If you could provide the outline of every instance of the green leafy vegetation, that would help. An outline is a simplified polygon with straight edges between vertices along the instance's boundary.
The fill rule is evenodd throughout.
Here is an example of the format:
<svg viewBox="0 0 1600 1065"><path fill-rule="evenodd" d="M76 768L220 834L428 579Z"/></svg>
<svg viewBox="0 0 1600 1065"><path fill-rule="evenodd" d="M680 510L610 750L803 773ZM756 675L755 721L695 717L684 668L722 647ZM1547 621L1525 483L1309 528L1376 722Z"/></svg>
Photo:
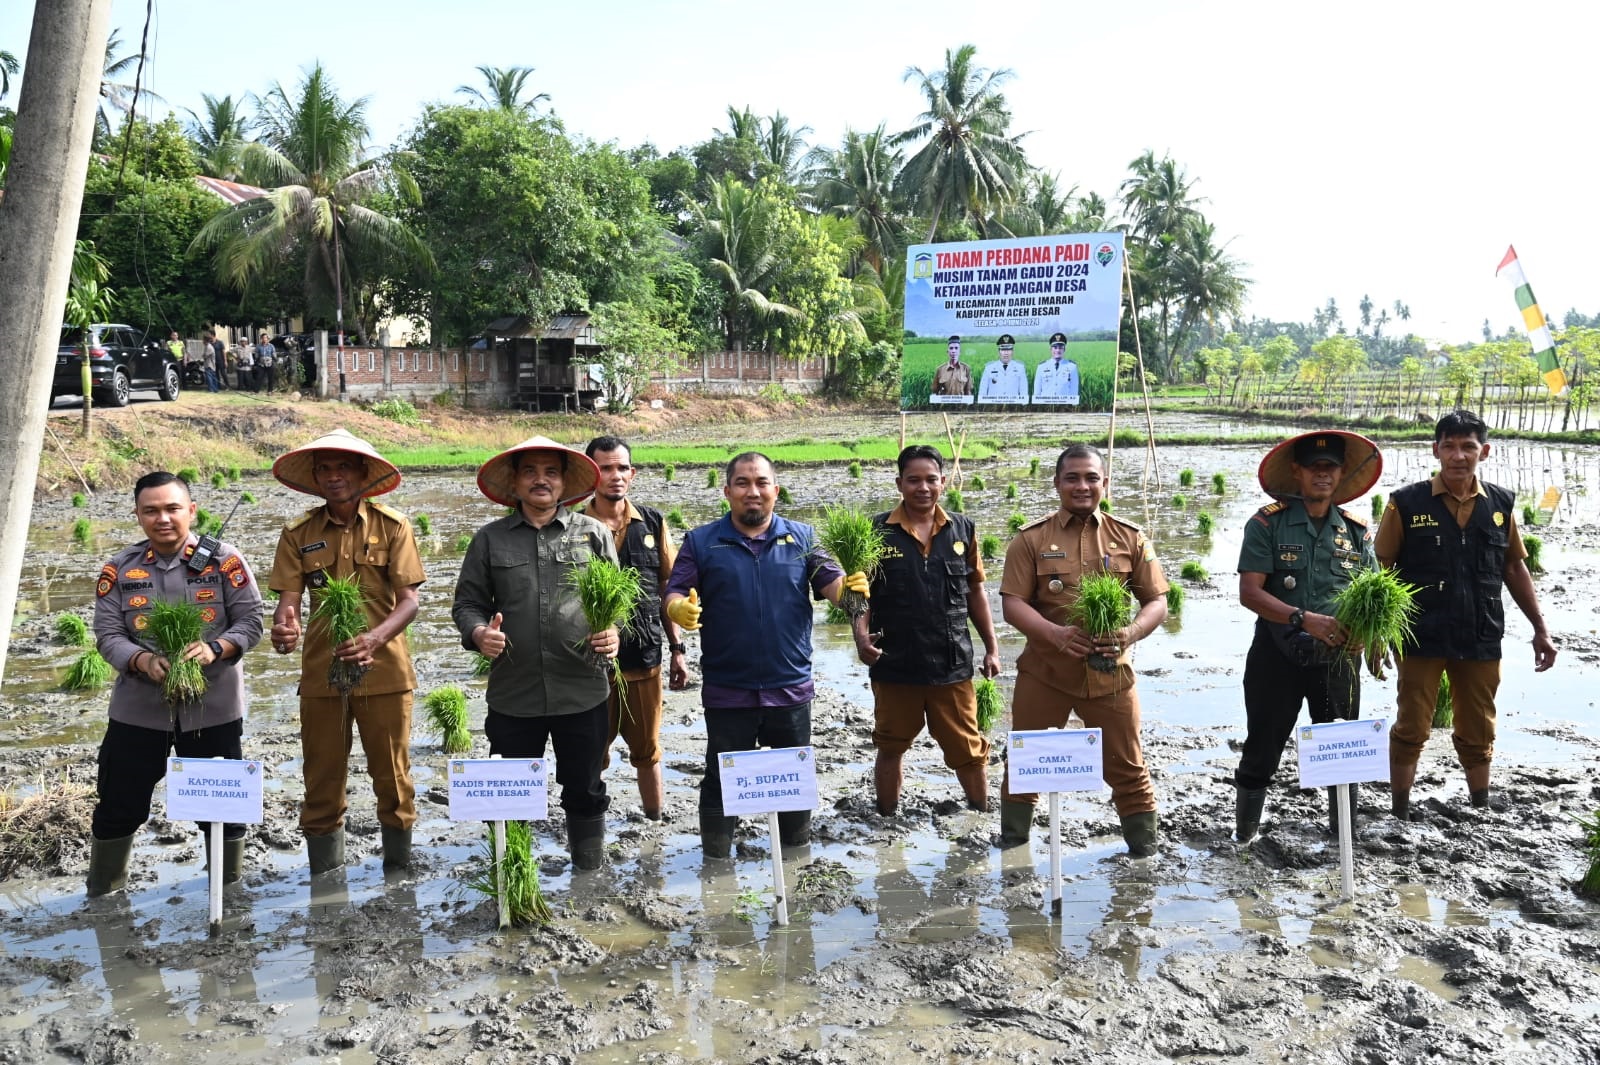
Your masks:
<svg viewBox="0 0 1600 1065"><path fill-rule="evenodd" d="M1335 596L1333 616L1344 629L1349 645L1363 647L1370 664L1386 657L1398 657L1402 645L1411 632L1411 627L1418 609L1414 601L1415 587L1400 580L1392 570L1377 568L1359 570Z"/></svg>
<svg viewBox="0 0 1600 1065"><path fill-rule="evenodd" d="M778 491L778 503L785 505L789 505L794 502L787 486L780 485Z"/></svg>
<svg viewBox="0 0 1600 1065"><path fill-rule="evenodd" d="M1448 729L1453 727L1453 700L1451 696L1451 684L1447 673L1441 673L1432 722L1433 729Z"/></svg>
<svg viewBox="0 0 1600 1065"><path fill-rule="evenodd" d="M1171 504L1174 508L1181 509L1187 508L1189 502L1188 497L1182 494L1175 494L1171 499Z"/></svg>
<svg viewBox="0 0 1600 1065"><path fill-rule="evenodd" d="M465 554L471 545L472 539L471 534L463 533L456 538L453 545L456 553Z"/></svg>
<svg viewBox="0 0 1600 1065"><path fill-rule="evenodd" d="M1106 498L1102 498L1097 506L1102 513L1112 513L1112 505L1110 500Z"/></svg>
<svg viewBox="0 0 1600 1065"><path fill-rule="evenodd" d="M554 913L542 893L537 866L532 854L532 834L529 825L522 821L506 821L505 826L505 849L503 861L496 863L493 829L493 823L486 824L483 848L479 855L478 868L465 883L468 888L497 900L503 881L509 916L512 924L519 927L545 927L554 922Z"/></svg>
<svg viewBox="0 0 1600 1065"><path fill-rule="evenodd" d="M1170 584L1166 594L1166 599L1169 615L1174 616L1180 616L1182 612L1185 596L1184 586L1177 584Z"/></svg>
<svg viewBox="0 0 1600 1065"><path fill-rule="evenodd" d="M595 634L614 628L621 630L628 622L642 594L638 570L621 566L595 554L586 565L571 570L569 580L576 593L590 633ZM626 689L619 657L614 656L607 661L619 697ZM591 650L591 657L598 662L602 661ZM624 701L623 712L627 713Z"/></svg>
<svg viewBox="0 0 1600 1065"><path fill-rule="evenodd" d="M1217 472L1212 475L1212 484L1215 494L1219 495L1223 495L1226 491L1227 484L1225 474L1221 472Z"/></svg>
<svg viewBox="0 0 1600 1065"><path fill-rule="evenodd" d="M1213 530L1215 526L1215 520L1211 513L1202 510L1197 516L1197 530L1202 535L1209 535Z"/></svg>
<svg viewBox="0 0 1600 1065"><path fill-rule="evenodd" d="M175 706L200 702L208 686L199 659L183 657L184 650L201 640L204 629L201 607L188 602L154 599L151 605L146 633L169 663L162 685L166 701Z"/></svg>
<svg viewBox="0 0 1600 1065"><path fill-rule="evenodd" d="M421 419L414 405L404 398L392 397L375 402L369 409L373 415L407 426L417 427L421 426Z"/></svg>
<svg viewBox="0 0 1600 1065"><path fill-rule="evenodd" d="M182 480L191 487L199 483L200 479L199 471L193 467L184 467L177 471L176 476Z"/></svg>
<svg viewBox="0 0 1600 1065"><path fill-rule="evenodd" d="M1179 471L1179 486L1185 488L1190 488L1194 485L1195 475L1193 470L1189 468L1185 468Z"/></svg>
<svg viewBox="0 0 1600 1065"><path fill-rule="evenodd" d="M469 752L473 745L467 725L467 701L465 693L456 685L445 685L430 692L423 702L429 722L441 738L441 748L445 754L457 754Z"/></svg>
<svg viewBox="0 0 1600 1065"><path fill-rule="evenodd" d="M486 676L491 672L495 660L475 650L472 654L472 670L473 676L478 677Z"/></svg>
<svg viewBox="0 0 1600 1065"><path fill-rule="evenodd" d="M1040 461L1038 457L1031 457L1029 464L1028 474L1030 478L1038 478L1040 467Z"/></svg>
<svg viewBox="0 0 1600 1065"><path fill-rule="evenodd" d="M1543 543L1540 537L1532 535L1523 535L1522 540L1527 553L1526 564L1530 572L1537 573L1545 572L1542 563L1542 549Z"/></svg>
<svg viewBox="0 0 1600 1065"><path fill-rule="evenodd" d="M1532 527L1537 523L1538 512L1534 506L1530 504L1522 506L1522 521L1525 526Z"/></svg>
<svg viewBox="0 0 1600 1065"><path fill-rule="evenodd" d="M944 507L949 513L965 513L964 496L959 488L950 488L945 492Z"/></svg>
<svg viewBox="0 0 1600 1065"><path fill-rule="evenodd" d="M980 554L984 560L993 560L999 557L1002 542L998 536L991 534L986 534L981 537L980 544Z"/></svg>
<svg viewBox="0 0 1600 1065"><path fill-rule="evenodd" d="M71 531L72 539L77 543L83 545L89 544L92 538L92 526L89 519L81 517L74 520Z"/></svg>
<svg viewBox="0 0 1600 1065"><path fill-rule="evenodd" d="M321 588L312 590L313 609L309 617L309 626L320 629L321 636L334 648L367 631L366 597L357 576L346 578L329 578ZM342 659L335 655L330 663L328 678L330 686L345 695L358 685L368 668Z"/></svg>
<svg viewBox="0 0 1600 1065"><path fill-rule="evenodd" d="M92 643L87 623L81 616L70 612L63 612L56 616L54 626L56 637L64 645L77 647L89 647Z"/></svg>
<svg viewBox="0 0 1600 1065"><path fill-rule="evenodd" d="M1386 505L1384 497L1379 493L1374 493L1371 498L1371 509L1372 517L1374 521L1380 520Z"/></svg>
<svg viewBox="0 0 1600 1065"><path fill-rule="evenodd" d="M986 483L981 475L975 474L969 480L969 489L976 491L983 491L986 487Z"/></svg>
<svg viewBox="0 0 1600 1065"><path fill-rule="evenodd" d="M70 691L77 691L98 689L110 681L112 674L111 667L95 648L89 648L79 655L69 668L62 684L63 688Z"/></svg>
<svg viewBox="0 0 1600 1065"><path fill-rule="evenodd" d="M1010 535L1014 536L1021 531L1023 527L1027 524L1027 517L1022 511L1015 511L1007 516L1007 528Z"/></svg>
<svg viewBox="0 0 1600 1065"><path fill-rule="evenodd" d="M1018 497L1018 492L1016 482L1008 482L1005 491L1004 498L1008 501L1015 501Z"/></svg>
<svg viewBox="0 0 1600 1065"><path fill-rule="evenodd" d="M74 508L82 508L86 506L86 496L82 492L77 492L72 495L71 503Z"/></svg>
<svg viewBox="0 0 1600 1065"><path fill-rule="evenodd" d="M1579 816L1576 820L1584 831L1584 850L1589 865L1578 886L1578 893L1593 898L1600 898L1600 810L1587 818Z"/></svg>
<svg viewBox="0 0 1600 1065"><path fill-rule="evenodd" d="M848 470L848 474L852 479L859 480L862 475L862 466L859 460L853 460L849 463Z"/></svg>
<svg viewBox="0 0 1600 1065"><path fill-rule="evenodd" d="M868 514L847 507L831 506L826 509L818 530L819 542L834 558L847 574L864 573L870 580L875 576L884 553L885 545L882 533ZM853 617L863 615L868 605L865 597L856 592L847 590L840 594L840 605Z"/></svg>
<svg viewBox="0 0 1600 1065"><path fill-rule="evenodd" d="M222 489L226 487L228 483L227 479L224 473L220 471L216 471L211 475L210 482L214 489Z"/></svg>
<svg viewBox="0 0 1600 1065"><path fill-rule="evenodd" d="M1004 710L1003 701L996 684L991 678L977 677L974 682L977 706L977 722L981 731L988 733L1003 715Z"/></svg>
<svg viewBox="0 0 1600 1065"><path fill-rule="evenodd" d="M1209 579L1209 575L1203 564L1195 560L1185 560L1180 567L1180 575L1182 579L1198 583L1203 583Z"/></svg>
<svg viewBox="0 0 1600 1065"><path fill-rule="evenodd" d="M432 532L432 524L431 517L425 513L417 513L414 518L417 534L424 537L430 536Z"/></svg>
<svg viewBox="0 0 1600 1065"><path fill-rule="evenodd" d="M667 463L663 469L663 478L665 482L669 483L673 482L675 478L676 468L672 463Z"/></svg>
<svg viewBox="0 0 1600 1065"><path fill-rule="evenodd" d="M1080 580L1078 595L1071 608L1071 617L1074 623L1093 637L1110 635L1128 625L1132 618L1132 599L1126 587L1116 575L1104 572L1087 574ZM1087 661L1090 667L1103 672L1113 671L1116 667L1115 659L1109 656L1091 655Z"/></svg>
<svg viewBox="0 0 1600 1065"><path fill-rule="evenodd" d="M227 475L229 481L235 483L239 482L242 478L242 469L237 465L228 466Z"/></svg>
<svg viewBox="0 0 1600 1065"><path fill-rule="evenodd" d="M830 602L826 604L824 624L848 624L852 619L846 611L836 604Z"/></svg>
<svg viewBox="0 0 1600 1065"><path fill-rule="evenodd" d="M247 490L241 493L241 501L245 503L253 505L257 503L257 497L251 492Z"/></svg>
<svg viewBox="0 0 1600 1065"><path fill-rule="evenodd" d="M669 525L681 529L686 528L686 522L682 511L678 508L673 508L666 514L666 519Z"/></svg>
<svg viewBox="0 0 1600 1065"><path fill-rule="evenodd" d="M718 487L719 483L718 471L714 468L708 468L706 471L705 487L709 489Z"/></svg>

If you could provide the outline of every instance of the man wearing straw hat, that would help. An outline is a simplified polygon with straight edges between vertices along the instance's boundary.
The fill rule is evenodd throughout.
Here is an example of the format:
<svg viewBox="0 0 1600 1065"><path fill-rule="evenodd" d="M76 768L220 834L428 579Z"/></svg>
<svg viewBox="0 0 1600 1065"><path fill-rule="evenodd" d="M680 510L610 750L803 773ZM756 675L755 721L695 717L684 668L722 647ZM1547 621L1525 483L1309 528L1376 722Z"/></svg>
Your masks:
<svg viewBox="0 0 1600 1065"><path fill-rule="evenodd" d="M1236 838L1241 845L1249 842L1259 830L1267 792L1304 702L1314 724L1359 717L1360 701L1358 659L1344 647L1345 634L1333 616L1333 600L1358 572L1374 565L1366 519L1340 505L1365 496L1381 477L1382 457L1374 442L1351 432L1321 430L1296 436L1274 447L1260 464L1257 476L1263 490L1277 500L1259 509L1246 524L1238 567L1240 603L1258 616L1243 679L1248 734L1236 774ZM1330 832L1337 829L1336 791L1328 788Z"/></svg>
<svg viewBox="0 0 1600 1065"><path fill-rule="evenodd" d="M616 564L618 557L610 531L593 518L569 509L594 491L599 478L598 465L582 452L537 435L493 457L480 468L476 483L487 498L514 510L477 530L468 549L456 587L452 614L465 646L495 660L489 673L485 730L494 755L543 758L547 743L553 744L573 866L584 871L598 868L603 858L604 816L610 803L602 775L607 760L609 673L606 663L621 647L616 628L591 634L573 578L596 555Z"/></svg>
<svg viewBox="0 0 1600 1065"><path fill-rule="evenodd" d="M270 636L279 654L293 653L305 635L299 693L305 794L300 820L312 875L343 867L348 761L355 726L360 735L377 804L385 867L409 864L412 827L416 819L409 753L414 674L404 631L418 611L418 591L425 574L407 517L373 499L399 486L401 473L368 443L340 428L276 460L273 475L288 488L321 497L325 502L286 524L280 536L269 585L279 596ZM359 579L368 630L334 647L322 624L302 625L302 595L309 591L313 611L329 578ZM364 670L353 691L343 692L331 681L330 670L336 658Z"/></svg>

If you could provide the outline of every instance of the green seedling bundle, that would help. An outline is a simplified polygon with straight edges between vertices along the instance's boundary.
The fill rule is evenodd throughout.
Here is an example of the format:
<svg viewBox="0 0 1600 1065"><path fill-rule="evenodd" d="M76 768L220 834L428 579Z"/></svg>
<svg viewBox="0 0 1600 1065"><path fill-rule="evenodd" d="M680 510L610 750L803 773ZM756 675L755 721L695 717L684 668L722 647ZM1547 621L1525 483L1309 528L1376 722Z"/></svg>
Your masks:
<svg viewBox="0 0 1600 1065"><path fill-rule="evenodd" d="M988 733L1000 719L1004 710L1003 702L996 684L991 678L979 677L974 682L977 706L977 724L983 732Z"/></svg>
<svg viewBox="0 0 1600 1065"><path fill-rule="evenodd" d="M828 507L819 528L819 541L848 574L863 573L871 580L878 570L885 548L882 532L867 514L845 507ZM853 617L862 615L868 607L866 598L859 593L846 590L840 596L839 605Z"/></svg>
<svg viewBox="0 0 1600 1065"><path fill-rule="evenodd" d="M1132 601L1127 589L1118 577L1110 573L1099 573L1085 576L1080 583L1077 598L1072 607L1071 615L1072 621L1092 637L1108 636L1127 626L1132 620ZM1090 667L1103 672L1115 671L1116 666L1115 658L1092 654L1087 661Z"/></svg>
<svg viewBox="0 0 1600 1065"><path fill-rule="evenodd" d="M347 641L367 631L368 625L366 610L367 598L356 576L345 578L331 578L319 589L312 590L314 607L309 619L310 625L320 627L332 648L336 648ZM357 686L368 667L342 660L335 654L329 666L329 684L343 694L348 694Z"/></svg>
<svg viewBox="0 0 1600 1065"><path fill-rule="evenodd" d="M169 663L162 685L165 698L172 706L200 702L208 686L199 659L184 659L183 651L201 639L205 628L200 606L185 602L173 602L157 599L152 602L147 633Z"/></svg>
<svg viewBox="0 0 1600 1065"><path fill-rule="evenodd" d="M1370 667L1385 657L1398 657L1403 644L1410 635L1417 608L1414 599L1415 587L1400 580L1392 570L1378 568L1357 571L1348 584L1334 598L1334 617L1343 628L1349 645L1363 647Z"/></svg>
<svg viewBox="0 0 1600 1065"><path fill-rule="evenodd" d="M473 745L467 725L467 702L465 693L456 685L445 685L429 693L424 700L424 706L430 724L440 734L442 751L447 754L469 753Z"/></svg>

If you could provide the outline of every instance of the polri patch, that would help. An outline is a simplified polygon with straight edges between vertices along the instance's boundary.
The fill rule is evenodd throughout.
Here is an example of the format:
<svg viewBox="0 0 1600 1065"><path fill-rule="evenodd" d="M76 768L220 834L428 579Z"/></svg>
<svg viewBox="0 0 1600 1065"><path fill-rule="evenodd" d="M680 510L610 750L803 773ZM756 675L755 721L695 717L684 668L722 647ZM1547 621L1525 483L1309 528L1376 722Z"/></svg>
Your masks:
<svg viewBox="0 0 1600 1065"><path fill-rule="evenodd" d="M215 600L217 593L215 588L203 588L196 591L195 597L197 602L209 602Z"/></svg>
<svg viewBox="0 0 1600 1065"><path fill-rule="evenodd" d="M129 598L126 605L130 608L141 608L149 605L149 597L144 595L136 595Z"/></svg>
<svg viewBox="0 0 1600 1065"><path fill-rule="evenodd" d="M249 582L249 578L245 570L241 567L233 572L228 574L229 583L236 589L241 589Z"/></svg>
<svg viewBox="0 0 1600 1065"><path fill-rule="evenodd" d="M218 615L215 607L208 606L201 609L200 616L203 623L209 624L215 621Z"/></svg>
<svg viewBox="0 0 1600 1065"><path fill-rule="evenodd" d="M141 631L145 630L150 623L148 614L137 614L133 620L133 625L136 630Z"/></svg>
<svg viewBox="0 0 1600 1065"><path fill-rule="evenodd" d="M123 577L127 579L136 580L148 579L150 575L148 571L139 567L135 567L124 571Z"/></svg>

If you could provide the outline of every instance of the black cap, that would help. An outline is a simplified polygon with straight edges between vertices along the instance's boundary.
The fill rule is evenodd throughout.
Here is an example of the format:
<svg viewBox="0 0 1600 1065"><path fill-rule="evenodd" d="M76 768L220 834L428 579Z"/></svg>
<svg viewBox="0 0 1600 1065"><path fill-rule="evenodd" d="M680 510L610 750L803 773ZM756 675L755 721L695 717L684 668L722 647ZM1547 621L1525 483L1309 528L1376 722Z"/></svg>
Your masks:
<svg viewBox="0 0 1600 1065"><path fill-rule="evenodd" d="M1334 433L1322 434L1305 434L1295 441L1293 448L1293 459L1298 465L1308 466L1320 461L1330 461L1343 466L1345 455L1345 442L1342 436Z"/></svg>
<svg viewBox="0 0 1600 1065"><path fill-rule="evenodd" d="M997 342L997 347L1014 347L1014 338L1009 334L1003 334L998 337Z"/></svg>
<svg viewBox="0 0 1600 1065"><path fill-rule="evenodd" d="M951 335L948 339L947 343L955 343L959 344L962 338L958 335Z"/></svg>
<svg viewBox="0 0 1600 1065"><path fill-rule="evenodd" d="M1068 342L1065 334L1061 332L1057 332L1050 335L1049 342L1051 345L1060 344L1064 345Z"/></svg>

